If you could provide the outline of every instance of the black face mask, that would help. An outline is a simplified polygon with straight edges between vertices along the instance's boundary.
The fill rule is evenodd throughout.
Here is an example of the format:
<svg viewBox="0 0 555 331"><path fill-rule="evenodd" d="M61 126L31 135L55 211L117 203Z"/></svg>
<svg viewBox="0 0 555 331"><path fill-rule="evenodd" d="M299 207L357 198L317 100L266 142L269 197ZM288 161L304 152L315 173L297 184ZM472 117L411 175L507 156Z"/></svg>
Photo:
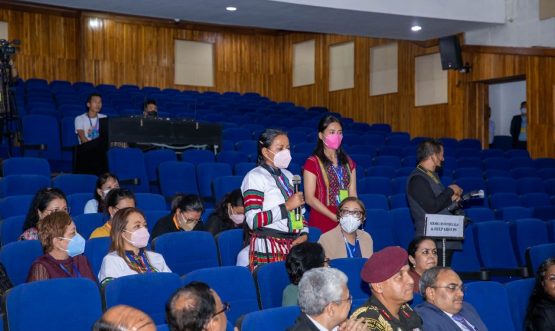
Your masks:
<svg viewBox="0 0 555 331"><path fill-rule="evenodd" d="M435 172L439 174L441 176L443 172L445 162L443 161L441 161L439 167L438 165L435 169Z"/></svg>
<svg viewBox="0 0 555 331"><path fill-rule="evenodd" d="M154 112L147 112L146 116L149 117L153 117L153 118L157 117L157 111L152 111Z"/></svg>

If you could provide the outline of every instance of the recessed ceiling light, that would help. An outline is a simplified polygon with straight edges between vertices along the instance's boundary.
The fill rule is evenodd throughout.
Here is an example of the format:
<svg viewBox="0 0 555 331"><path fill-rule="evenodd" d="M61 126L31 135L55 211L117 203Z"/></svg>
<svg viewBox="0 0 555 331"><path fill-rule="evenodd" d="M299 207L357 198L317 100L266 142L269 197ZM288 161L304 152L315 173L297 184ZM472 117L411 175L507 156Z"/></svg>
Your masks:
<svg viewBox="0 0 555 331"><path fill-rule="evenodd" d="M422 28L422 27L418 25L415 25L411 27L411 29L413 32L417 32L421 30Z"/></svg>
<svg viewBox="0 0 555 331"><path fill-rule="evenodd" d="M237 8L232 6L228 6L230 7L226 7L227 12L228 11L232 11L232 12L237 10Z"/></svg>

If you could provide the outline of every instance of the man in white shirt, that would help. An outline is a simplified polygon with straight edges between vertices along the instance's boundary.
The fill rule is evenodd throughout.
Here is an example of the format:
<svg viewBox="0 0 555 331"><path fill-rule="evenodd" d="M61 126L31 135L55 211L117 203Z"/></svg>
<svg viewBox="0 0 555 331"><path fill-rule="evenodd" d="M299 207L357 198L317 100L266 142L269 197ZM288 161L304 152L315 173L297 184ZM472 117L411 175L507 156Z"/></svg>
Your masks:
<svg viewBox="0 0 555 331"><path fill-rule="evenodd" d="M347 319L348 314L352 303L352 298L347 287L347 276L339 270L333 268L324 267L312 269L304 273L299 285L299 305L302 313L297 319L295 325L288 331L335 331L339 330L344 331L365 331L366 327L362 320L351 320Z"/></svg>
<svg viewBox="0 0 555 331"><path fill-rule="evenodd" d="M75 132L78 136L79 142L81 144L92 140L98 138L100 130L99 129L99 119L107 116L100 113L102 106L102 99L100 94L94 93L88 97L87 101L87 105L88 111L85 113L76 117L74 122L75 128Z"/></svg>
<svg viewBox="0 0 555 331"><path fill-rule="evenodd" d="M472 305L463 301L464 297L464 286L459 276L450 267L434 267L424 272L420 280L420 290L426 301L415 307L415 311L419 314L423 321L423 330L430 331L461 331L487 331L487 327L485 326L478 313Z"/></svg>

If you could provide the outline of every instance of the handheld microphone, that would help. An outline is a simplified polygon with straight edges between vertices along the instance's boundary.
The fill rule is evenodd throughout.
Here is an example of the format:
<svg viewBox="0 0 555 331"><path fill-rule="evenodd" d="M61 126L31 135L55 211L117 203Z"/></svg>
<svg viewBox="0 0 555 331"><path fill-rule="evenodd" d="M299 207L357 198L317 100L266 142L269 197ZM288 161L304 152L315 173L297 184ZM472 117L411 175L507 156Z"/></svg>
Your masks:
<svg viewBox="0 0 555 331"><path fill-rule="evenodd" d="M458 209L462 208L461 206L462 202L473 199L483 199L485 195L483 190L476 190L465 194L461 196L461 197L460 201L456 201L451 204L448 208L449 213L450 212L454 212Z"/></svg>
<svg viewBox="0 0 555 331"><path fill-rule="evenodd" d="M294 175L292 179L293 186L294 190L294 194L295 193L299 192L300 188L301 181L301 177L298 175ZM295 220L298 221L300 220L301 212L301 207L297 207L294 211L295 215Z"/></svg>

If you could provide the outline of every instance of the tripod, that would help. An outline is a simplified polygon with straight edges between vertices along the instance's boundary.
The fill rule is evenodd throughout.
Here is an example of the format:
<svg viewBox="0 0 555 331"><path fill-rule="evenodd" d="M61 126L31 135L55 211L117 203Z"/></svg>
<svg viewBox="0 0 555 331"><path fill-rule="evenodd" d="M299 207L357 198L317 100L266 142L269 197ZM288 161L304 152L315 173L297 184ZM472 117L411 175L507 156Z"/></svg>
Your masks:
<svg viewBox="0 0 555 331"><path fill-rule="evenodd" d="M8 154L11 158L13 149L13 141L16 133L20 131L20 122L18 119L18 115L13 84L14 83L12 67L9 56L5 54L1 54L0 59L0 142L2 142L5 137L7 139L8 147Z"/></svg>

